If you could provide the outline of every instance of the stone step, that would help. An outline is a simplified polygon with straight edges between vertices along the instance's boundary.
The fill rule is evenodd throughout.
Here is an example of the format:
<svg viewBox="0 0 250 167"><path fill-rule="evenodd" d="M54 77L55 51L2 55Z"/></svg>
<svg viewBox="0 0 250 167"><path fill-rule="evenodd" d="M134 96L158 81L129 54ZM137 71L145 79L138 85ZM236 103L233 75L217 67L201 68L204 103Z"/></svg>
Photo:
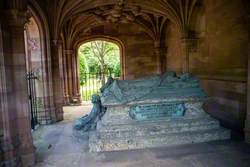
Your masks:
<svg viewBox="0 0 250 167"><path fill-rule="evenodd" d="M149 137L147 136L163 135L167 135L173 133L177 133L188 132L197 131L214 129L219 128L219 125L217 124L211 124L209 125L196 126L178 127L174 127L162 129L155 129L151 128L140 130L129 130L125 131L123 130L119 131L107 132L96 132L99 134L100 138L108 139L109 138L124 138L132 136L138 137L139 136L144 136Z"/></svg>
<svg viewBox="0 0 250 167"><path fill-rule="evenodd" d="M138 126L153 125L151 126L160 125L158 124L163 125L170 127L170 126L174 127L179 126L184 126L188 123L189 124L190 122L195 124L199 123L214 122L218 122L217 120L209 116L204 116L206 117L188 118L180 118L164 119L160 119L148 121L137 121L127 122L108 124L104 124L100 122L98 122L97 127L98 130L101 129L99 130L103 129L103 130L107 128L107 129L111 129L112 126L115 130L116 128L117 127L131 127Z"/></svg>
<svg viewBox="0 0 250 167"><path fill-rule="evenodd" d="M90 151L93 152L109 151L120 150L127 150L136 149L149 148L158 147L169 146L185 144L198 143L219 140L223 140L230 139L230 131L223 128L219 128L215 129L206 130L187 132L166 134L162 135L149 136L145 137L145 136L136 137L133 135L129 137L125 138L113 138L101 139L96 136L96 134L91 134L90 137L89 143Z"/></svg>
<svg viewBox="0 0 250 167"><path fill-rule="evenodd" d="M205 114L201 116L192 116L186 117L188 116L176 118L172 117L167 117L155 119L140 121L139 121L132 119L128 116L117 115L114 117L109 116L108 118L104 118L105 116L105 114L101 121L98 122L98 125L99 123L101 127L106 126L110 126L117 125L117 126L129 124L132 125L137 125L138 123L143 124L145 124L157 122L166 122L164 123L173 122L177 122L193 120L208 119L213 119L210 115L206 114Z"/></svg>
<svg viewBox="0 0 250 167"><path fill-rule="evenodd" d="M147 123L138 123L135 125L129 125L131 124L126 125L104 126L98 129L97 132L101 138L105 138L124 137L128 137L132 135L135 136L142 136L159 135L164 134L166 135L172 133L178 133L190 131L196 131L214 129L219 128L219 123L217 120L209 119L205 118L207 119L203 119L181 120L183 121L179 120L169 122L169 121L165 122L163 121Z"/></svg>

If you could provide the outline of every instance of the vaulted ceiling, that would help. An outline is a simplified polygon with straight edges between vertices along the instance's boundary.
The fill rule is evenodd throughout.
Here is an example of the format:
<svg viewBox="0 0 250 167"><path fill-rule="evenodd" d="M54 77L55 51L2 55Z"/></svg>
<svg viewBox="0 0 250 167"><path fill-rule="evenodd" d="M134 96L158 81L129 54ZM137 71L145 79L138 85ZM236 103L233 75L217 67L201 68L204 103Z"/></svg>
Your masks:
<svg viewBox="0 0 250 167"><path fill-rule="evenodd" d="M110 24L124 24L131 23L136 24L144 28L144 29L151 38L155 40L160 40L162 32L169 21L176 25L182 34L188 34L193 15L200 5L200 0L30 0L30 2L35 1L39 3L47 15L52 37L54 39L58 39L60 35L67 39L66 47L79 39L88 29L99 25Z"/></svg>

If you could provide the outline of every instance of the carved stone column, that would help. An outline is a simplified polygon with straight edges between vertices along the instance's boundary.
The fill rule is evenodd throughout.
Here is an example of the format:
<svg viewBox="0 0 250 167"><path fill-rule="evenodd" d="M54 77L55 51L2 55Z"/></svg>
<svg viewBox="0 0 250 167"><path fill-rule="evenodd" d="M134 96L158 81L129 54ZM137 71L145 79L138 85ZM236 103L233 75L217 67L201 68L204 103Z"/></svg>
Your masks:
<svg viewBox="0 0 250 167"><path fill-rule="evenodd" d="M69 103L73 102L72 101L73 95L73 77L72 73L73 70L72 63L73 65L72 60L73 60L72 57L74 53L73 50L69 49L68 50L64 50L65 58L66 56L67 75L66 77L67 81L67 85L68 95Z"/></svg>
<svg viewBox="0 0 250 167"><path fill-rule="evenodd" d="M51 45L52 64L52 71L53 89L53 95L55 110L56 121L60 121L63 120L63 108L62 110L64 100L63 95L63 72L62 53L62 49L61 42L58 40L52 40Z"/></svg>
<svg viewBox="0 0 250 167"><path fill-rule="evenodd" d="M68 88L69 102L74 104L78 104L82 101L80 99L79 86L78 68L77 62L78 63L77 59L77 55L75 51L74 53L74 50L70 49L66 50L64 50L65 54L67 58L67 63L66 61L67 67L67 78Z"/></svg>
<svg viewBox="0 0 250 167"><path fill-rule="evenodd" d="M76 104L80 104L81 102L80 89L79 85L80 85L79 79L78 64L77 55L75 51L72 57L72 69L73 75L72 73L73 77L73 96L72 101Z"/></svg>
<svg viewBox="0 0 250 167"><path fill-rule="evenodd" d="M157 41L154 42L154 52L156 57L157 65L157 74L163 74L166 70L166 58L165 53L166 49L164 46L163 48L161 42L157 40Z"/></svg>
<svg viewBox="0 0 250 167"><path fill-rule="evenodd" d="M63 69L64 77L63 75L64 81L64 103L65 105L69 105L70 101L69 96L68 83L68 79L67 64L67 53L66 55L64 50L63 55Z"/></svg>
<svg viewBox="0 0 250 167"><path fill-rule="evenodd" d="M190 54L191 52L196 50L197 46L196 47L197 43L197 39L196 38L188 37L183 37L181 40L182 54L183 58L182 56L182 71L183 73L187 73L190 72Z"/></svg>
<svg viewBox="0 0 250 167"><path fill-rule="evenodd" d="M78 57L78 55L76 55L76 64L77 68L76 66L77 74L77 90L76 88L77 92L76 93L79 99L79 103L81 103L82 99L81 99L80 84L80 66L79 68L80 63Z"/></svg>
<svg viewBox="0 0 250 167"><path fill-rule="evenodd" d="M1 117L0 124L2 124L3 132L3 141L0 143L3 150L3 161L1 162L3 166L12 167L21 166L33 166L35 157L33 143L31 134L30 115L28 101L28 91L26 77L26 60L25 53L24 30L24 25L26 21L26 13L20 10L12 9L13 10L4 11L1 15L4 19L1 25L2 31L2 37L1 44L2 42L0 57L1 61L0 62L0 94L1 98L0 99Z"/></svg>
<svg viewBox="0 0 250 167"><path fill-rule="evenodd" d="M181 40L182 54L183 58L182 56L182 72L184 73L189 72L189 50L190 52L189 47L189 42L190 42L188 38L182 38Z"/></svg>

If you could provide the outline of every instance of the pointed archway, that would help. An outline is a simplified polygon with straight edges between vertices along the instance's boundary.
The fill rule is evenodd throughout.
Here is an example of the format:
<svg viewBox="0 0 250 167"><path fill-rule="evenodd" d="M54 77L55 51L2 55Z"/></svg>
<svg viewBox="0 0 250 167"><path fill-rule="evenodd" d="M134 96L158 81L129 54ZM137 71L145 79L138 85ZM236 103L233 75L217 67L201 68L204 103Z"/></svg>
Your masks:
<svg viewBox="0 0 250 167"><path fill-rule="evenodd" d="M90 39L81 44L78 49L78 57L77 55L78 63L78 71L80 83L80 89L81 97L83 101L87 101L91 99L91 94L97 94L100 92L100 88L107 82L108 77L120 79L122 78L122 74L124 69L122 67L122 46L118 43L112 40L108 40L104 38L93 38L95 39Z"/></svg>

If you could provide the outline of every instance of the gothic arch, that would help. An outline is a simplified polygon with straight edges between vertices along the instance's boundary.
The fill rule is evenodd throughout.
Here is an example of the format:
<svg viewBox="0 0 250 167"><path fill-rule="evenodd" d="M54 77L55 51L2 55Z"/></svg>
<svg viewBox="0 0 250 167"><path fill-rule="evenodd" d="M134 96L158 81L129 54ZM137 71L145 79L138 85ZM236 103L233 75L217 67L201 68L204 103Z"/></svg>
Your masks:
<svg viewBox="0 0 250 167"><path fill-rule="evenodd" d="M120 56L121 72L121 79L125 79L126 70L125 67L125 46L121 40L115 37L108 36L104 35L90 35L92 36L87 36L84 38L78 41L74 48L77 50L82 44L96 40L100 40L113 43L117 45L119 48L120 52Z"/></svg>
<svg viewBox="0 0 250 167"><path fill-rule="evenodd" d="M38 3L34 0L29 0L28 5L28 11L30 16L32 16L37 24L40 36L41 58L42 72L43 90L44 98L43 96L44 104L43 102L44 108L44 116L45 114L43 121L40 123L47 124L56 121L53 97L53 88L51 82L52 84L52 77L51 70L52 72L51 59L50 36L50 32L48 24L46 15L45 14L42 10Z"/></svg>

